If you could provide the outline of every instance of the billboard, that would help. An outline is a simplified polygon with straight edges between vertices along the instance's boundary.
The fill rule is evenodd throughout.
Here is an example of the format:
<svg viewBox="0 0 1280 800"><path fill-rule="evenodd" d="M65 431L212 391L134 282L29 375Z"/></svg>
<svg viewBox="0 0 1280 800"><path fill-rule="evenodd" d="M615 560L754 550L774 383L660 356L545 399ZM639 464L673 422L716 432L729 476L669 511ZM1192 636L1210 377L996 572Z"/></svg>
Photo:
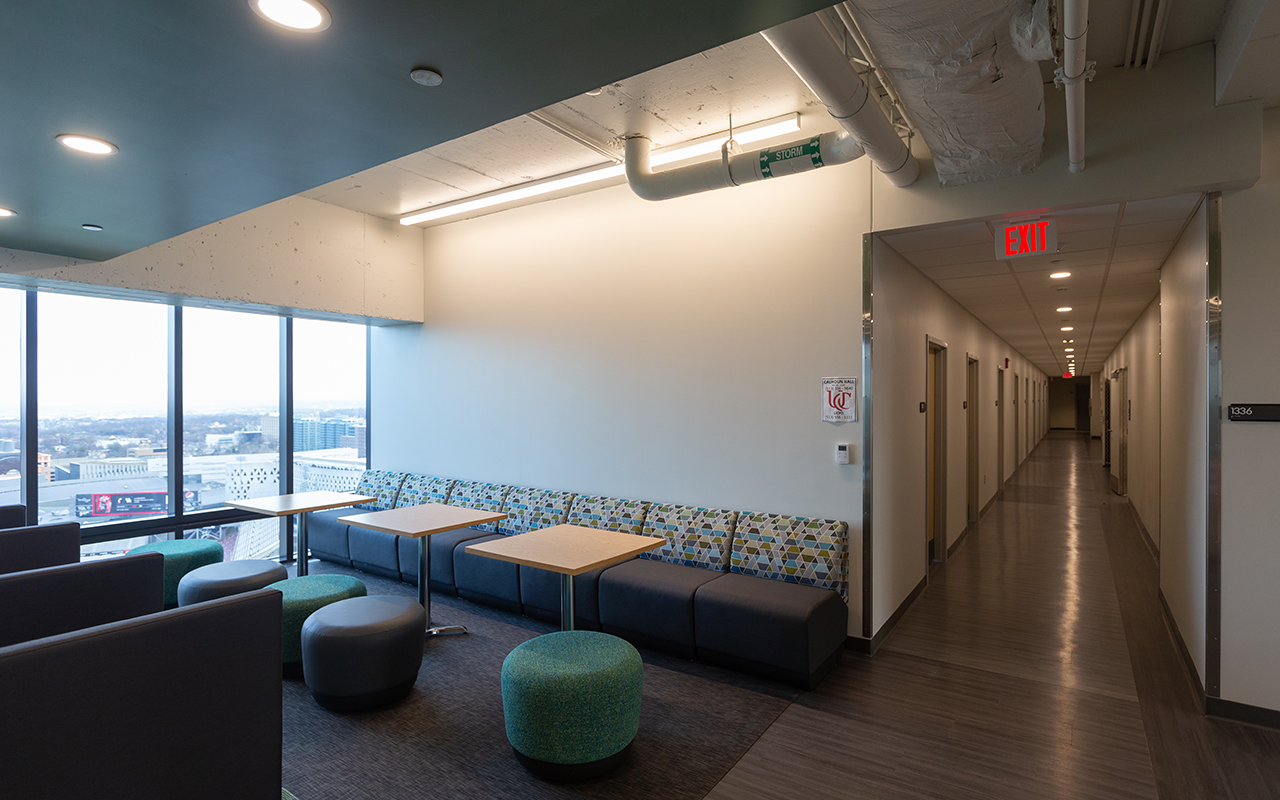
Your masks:
<svg viewBox="0 0 1280 800"><path fill-rule="evenodd" d="M90 517L136 515L155 515L168 513L168 491L149 491L147 492L127 492L80 494L75 495L75 513L77 517Z"/></svg>

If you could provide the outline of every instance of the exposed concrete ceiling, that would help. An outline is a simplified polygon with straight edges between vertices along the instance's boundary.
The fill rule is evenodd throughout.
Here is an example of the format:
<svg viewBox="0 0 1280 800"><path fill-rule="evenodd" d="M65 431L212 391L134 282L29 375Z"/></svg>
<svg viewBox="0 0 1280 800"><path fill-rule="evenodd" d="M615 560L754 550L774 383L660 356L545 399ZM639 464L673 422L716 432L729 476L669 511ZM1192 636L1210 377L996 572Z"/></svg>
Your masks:
<svg viewBox="0 0 1280 800"><path fill-rule="evenodd" d="M1073 348L1078 376L1101 370L1104 361L1159 292L1160 270L1201 199L1199 193L1045 213L1042 217L1057 220L1059 253L1004 261L994 259L994 225L990 222L971 222L882 235L882 239L975 316L1048 375L1063 374L1068 368L1066 348ZM1069 279L1050 279L1049 273L1069 270ZM1071 312L1057 313L1058 307L1071 307ZM1059 330L1066 325L1075 329L1067 333Z"/></svg>
<svg viewBox="0 0 1280 800"><path fill-rule="evenodd" d="M324 0L334 22L321 33L290 32L259 19L245 0L206 3L195 0L45 0L5 4L5 42L0 51L0 203L19 215L0 220L0 246L97 260L109 258L502 122L586 91L723 44L822 7L826 0L656 0L644 4L547 0L484 6L462 0L411 3L389 0ZM99 137L119 145L118 155L95 159L59 147L53 137L68 131ZM445 84L430 90L409 81L408 72L420 64L442 71ZM81 230L83 222L105 226L98 234Z"/></svg>

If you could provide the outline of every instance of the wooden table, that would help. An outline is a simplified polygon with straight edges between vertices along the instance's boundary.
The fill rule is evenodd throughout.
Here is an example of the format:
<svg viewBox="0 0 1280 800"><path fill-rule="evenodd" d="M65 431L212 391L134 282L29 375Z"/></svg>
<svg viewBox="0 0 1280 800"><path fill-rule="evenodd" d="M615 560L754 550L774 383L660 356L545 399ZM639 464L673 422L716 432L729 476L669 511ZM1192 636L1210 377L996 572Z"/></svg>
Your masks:
<svg viewBox="0 0 1280 800"><path fill-rule="evenodd" d="M467 632L463 625L432 627L431 622L429 582L430 570L430 553L428 539L430 535L497 521L505 518L507 514L434 503L340 517L338 522L395 535L419 539L419 600L426 611L428 628L427 635L460 634Z"/></svg>
<svg viewBox="0 0 1280 800"><path fill-rule="evenodd" d="M297 576L304 576L308 574L307 512L348 506L374 501L378 498L356 494L327 491L313 491L224 503L229 507L276 517L298 514L297 551Z"/></svg>
<svg viewBox="0 0 1280 800"><path fill-rule="evenodd" d="M562 630L574 630L574 603L573 576L601 567L616 563L641 553L659 548L666 543L665 538L635 535L565 524L504 538L466 546L466 552L561 574L562 601L561 606Z"/></svg>

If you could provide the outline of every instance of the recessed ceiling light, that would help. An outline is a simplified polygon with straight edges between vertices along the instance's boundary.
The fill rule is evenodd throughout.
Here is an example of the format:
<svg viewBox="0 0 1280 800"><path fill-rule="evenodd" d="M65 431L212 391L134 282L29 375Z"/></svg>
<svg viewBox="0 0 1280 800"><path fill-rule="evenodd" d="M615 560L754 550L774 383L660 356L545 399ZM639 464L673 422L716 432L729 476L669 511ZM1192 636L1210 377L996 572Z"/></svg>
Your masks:
<svg viewBox="0 0 1280 800"><path fill-rule="evenodd" d="M1060 279L1070 277L1071 273L1069 272L1059 272L1055 273L1051 273L1049 277L1053 279Z"/></svg>
<svg viewBox="0 0 1280 800"><path fill-rule="evenodd" d="M87 224L82 224L82 228L87 231L95 232L99 232L105 229L100 225L85 223Z"/></svg>
<svg viewBox="0 0 1280 800"><path fill-rule="evenodd" d="M1064 306L1065 307L1060 307L1056 309L1057 312L1062 313L1073 311L1072 307Z"/></svg>
<svg viewBox="0 0 1280 800"><path fill-rule="evenodd" d="M1073 352L1074 350L1074 348L1065 348L1065 352Z"/></svg>
<svg viewBox="0 0 1280 800"><path fill-rule="evenodd" d="M0 207L0 217L11 217L16 216L16 212L10 209L6 208Z"/></svg>
<svg viewBox="0 0 1280 800"><path fill-rule="evenodd" d="M1061 327L1060 330L1063 331L1072 331L1075 329L1071 326L1067 326L1065 327Z"/></svg>
<svg viewBox="0 0 1280 800"><path fill-rule="evenodd" d="M331 23L331 18L326 8L314 0L249 0L250 6L258 15L275 24L294 30L315 32L327 29Z"/></svg>
<svg viewBox="0 0 1280 800"><path fill-rule="evenodd" d="M104 140L76 134L61 134L55 137L58 142L67 147L82 152L97 155L113 154L118 152L118 146Z"/></svg>

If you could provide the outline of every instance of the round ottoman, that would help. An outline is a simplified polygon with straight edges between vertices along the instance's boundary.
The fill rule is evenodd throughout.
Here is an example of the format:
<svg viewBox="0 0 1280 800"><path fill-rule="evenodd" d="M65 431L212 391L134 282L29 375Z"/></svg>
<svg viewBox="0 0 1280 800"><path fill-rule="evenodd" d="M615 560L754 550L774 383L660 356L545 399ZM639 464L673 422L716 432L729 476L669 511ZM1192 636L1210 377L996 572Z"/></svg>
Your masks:
<svg viewBox="0 0 1280 800"><path fill-rule="evenodd" d="M291 677L300 677L302 673L301 629L306 618L321 607L346 599L366 596L367 590L363 583L353 577L327 574L291 578L271 584L267 588L279 589L283 593L282 638L282 658L284 675Z"/></svg>
<svg viewBox="0 0 1280 800"><path fill-rule="evenodd" d="M628 642L611 635L590 631L563 631L540 636L518 646L504 659L501 676L502 694L507 736L520 763L536 776L555 781L581 780L601 776L622 762L638 730L644 666L638 653Z"/></svg>
<svg viewBox="0 0 1280 800"><path fill-rule="evenodd" d="M184 575L178 583L177 594L177 603L180 607L262 588L289 577L285 567L275 561L265 560L235 560L206 565Z"/></svg>
<svg viewBox="0 0 1280 800"><path fill-rule="evenodd" d="M415 599L397 596L367 596L343 600L326 606L312 613L302 625L301 640L304 679L320 706L336 711L355 711L371 709L396 701L408 694L417 678L423 655L426 626L426 611Z"/></svg>
<svg viewBox="0 0 1280 800"><path fill-rule="evenodd" d="M224 551L220 543L206 539L178 539L151 543L134 548L128 553L160 552L164 557L164 607L168 609L178 607L178 586L181 579L188 573L202 566L223 562Z"/></svg>

